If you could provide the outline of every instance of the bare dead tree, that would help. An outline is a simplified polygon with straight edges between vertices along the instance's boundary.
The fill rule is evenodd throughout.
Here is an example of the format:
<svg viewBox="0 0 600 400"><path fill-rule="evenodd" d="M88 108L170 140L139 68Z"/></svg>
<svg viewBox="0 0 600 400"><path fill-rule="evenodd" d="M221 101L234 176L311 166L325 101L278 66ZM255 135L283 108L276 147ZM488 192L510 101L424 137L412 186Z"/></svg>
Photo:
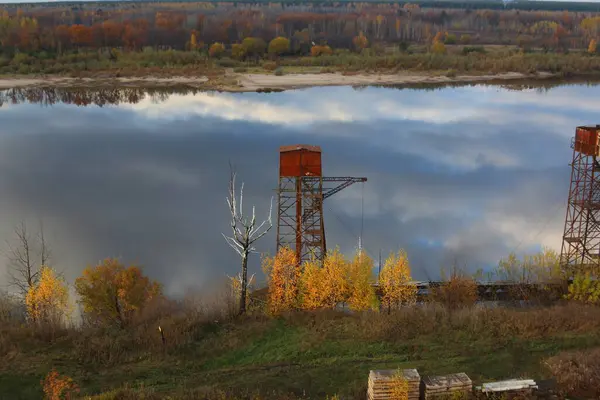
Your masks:
<svg viewBox="0 0 600 400"><path fill-rule="evenodd" d="M51 252L45 238L43 226L41 222L39 232L33 237L27 229L26 223L22 221L14 230L16 244L12 244L7 241L8 250L6 254L8 261L8 270L9 284L16 287L24 297L29 289L38 282L41 266L47 266L51 256Z"/></svg>
<svg viewBox="0 0 600 400"><path fill-rule="evenodd" d="M243 215L243 192L244 184L241 185L239 196L239 208L238 205L235 185L236 173L234 168L230 165L229 195L226 200L230 210L231 218L231 228L234 235L230 236L222 234L227 242L240 256L242 260L241 273L239 277L240 287L239 315L246 313L246 301L248 282L248 257L250 253L255 253L254 243L266 234L272 228L272 197L268 218L257 226L255 211L255 207L252 208L252 216L249 218Z"/></svg>

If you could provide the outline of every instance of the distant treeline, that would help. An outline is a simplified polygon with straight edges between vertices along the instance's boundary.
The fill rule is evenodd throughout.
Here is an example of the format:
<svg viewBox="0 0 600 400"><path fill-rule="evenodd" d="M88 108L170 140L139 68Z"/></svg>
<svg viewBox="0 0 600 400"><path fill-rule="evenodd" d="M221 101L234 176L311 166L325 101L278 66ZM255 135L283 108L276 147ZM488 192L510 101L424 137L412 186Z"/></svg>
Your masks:
<svg viewBox="0 0 600 400"><path fill-rule="evenodd" d="M412 1L423 8L482 9L505 10L554 11L600 12L600 3L592 2L546 1L514 1L478 0L468 1L444 0L424 1ZM195 3L195 0L145 0L113 1L109 0L100 2L82 2L60 1L49 3L32 3L24 2L4 5L8 8L25 7L32 8L43 7L67 7L75 9L83 9L119 7L129 4L133 7L139 7L151 3ZM231 4L261 5L267 3L299 6L305 4L309 4L315 7L334 7L341 3L345 4L364 3L381 4L398 3L394 0L366 0L359 2L347 0L334 1L325 1L311 0L304 1L292 0L274 1L242 0L227 2ZM210 1L207 2L220 3L226 2Z"/></svg>
<svg viewBox="0 0 600 400"><path fill-rule="evenodd" d="M439 1L430 3L394 3L380 4L369 2L305 3L159 2L154 3L112 2L71 6L66 3L31 5L0 5L0 68L18 53L45 53L45 58L73 51L106 50L114 49L136 51L152 48L156 50L186 50L206 52L212 44L218 43L231 48L247 39L260 44L244 50L243 55L253 58L267 50L265 45L276 38L285 38L290 42L277 55L310 55L313 45L327 45L334 49L363 50L368 47L378 47L382 50L391 44L399 45L401 50L406 50L409 45L430 45L443 39L445 44L480 45L517 45L524 49L535 48L566 50L571 49L587 49L591 41L597 42L600 38L600 14L591 12L569 11L559 8L555 11L493 10L492 5L501 6L501 2L459 3ZM475 4L487 5L485 10L472 10ZM470 5L464 9L452 8L453 4ZM111 52L112 59L118 59L118 53ZM420 5L436 6L441 8L424 8ZM14 63L27 64L17 58Z"/></svg>

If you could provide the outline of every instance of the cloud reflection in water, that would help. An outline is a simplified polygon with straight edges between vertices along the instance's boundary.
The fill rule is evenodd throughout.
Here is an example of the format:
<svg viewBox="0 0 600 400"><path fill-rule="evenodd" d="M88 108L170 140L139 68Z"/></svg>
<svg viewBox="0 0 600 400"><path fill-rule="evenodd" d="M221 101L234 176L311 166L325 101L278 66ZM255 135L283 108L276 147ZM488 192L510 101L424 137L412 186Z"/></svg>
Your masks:
<svg viewBox="0 0 600 400"><path fill-rule="evenodd" d="M330 198L324 208L328 241L349 252L356 246L361 216L361 198L364 189L364 245L372 256L406 247L417 279L436 278L442 265L456 261L473 269L490 266L513 249L534 250L542 243L559 249L569 177L569 139L577 125L598 123L594 105L600 93L596 87L576 86L558 87L548 91L513 91L491 86L474 86L431 91L372 88L357 90L347 87L319 88L268 94L178 93L162 98L143 96L137 103L83 107L59 103L51 107L5 102L0 111L0 239L9 239L12 225L22 218L43 218L56 253L56 263L72 280L84 266L111 255L139 262L172 293L235 271L239 262L219 234L229 229L225 202L228 160L233 160L246 184L245 205L257 204L258 215L264 215L277 181L278 145L298 143L321 145L326 176L368 176L365 186L356 185ZM275 229L259 245L259 250L274 251ZM259 271L259 257L250 260L252 271Z"/></svg>

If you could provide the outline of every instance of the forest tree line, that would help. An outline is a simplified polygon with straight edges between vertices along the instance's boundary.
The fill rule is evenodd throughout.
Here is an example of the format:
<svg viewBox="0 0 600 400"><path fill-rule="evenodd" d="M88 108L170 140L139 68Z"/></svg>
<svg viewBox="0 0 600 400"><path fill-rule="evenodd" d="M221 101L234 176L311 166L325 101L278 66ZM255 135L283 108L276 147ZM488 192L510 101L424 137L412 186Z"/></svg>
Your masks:
<svg viewBox="0 0 600 400"><path fill-rule="evenodd" d="M579 48L587 49L591 40L597 39L600 25L600 13L589 12L504 10L484 10L432 8L422 8L416 3L399 3L381 4L367 3L336 3L337 7L318 7L308 4L287 7L281 3L260 4L206 3L142 3L134 8L126 5L92 9L72 7L0 7L0 52L10 56L16 53L37 53L60 54L73 51L109 49L140 51L144 48L207 51L212 44L219 43L229 48L250 38L268 43L279 36L285 38L290 42L285 54L296 55L310 55L313 45L327 45L333 48L360 50L364 47L389 45L432 44L438 34L444 35L446 44L514 45L563 50ZM365 37L365 46L356 46L356 37ZM253 51L247 49L245 56L252 56ZM264 47L253 52L268 50Z"/></svg>

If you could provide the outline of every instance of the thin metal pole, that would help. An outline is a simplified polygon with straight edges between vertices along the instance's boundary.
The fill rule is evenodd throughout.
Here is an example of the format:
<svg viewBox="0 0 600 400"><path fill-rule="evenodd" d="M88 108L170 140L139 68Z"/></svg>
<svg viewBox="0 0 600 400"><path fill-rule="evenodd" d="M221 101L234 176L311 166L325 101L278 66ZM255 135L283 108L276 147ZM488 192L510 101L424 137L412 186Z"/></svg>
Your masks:
<svg viewBox="0 0 600 400"><path fill-rule="evenodd" d="M381 271L381 266L382 260L381 253L381 249L379 249L379 255L378 272L378 277L377 281L379 282L380 275Z"/></svg>

